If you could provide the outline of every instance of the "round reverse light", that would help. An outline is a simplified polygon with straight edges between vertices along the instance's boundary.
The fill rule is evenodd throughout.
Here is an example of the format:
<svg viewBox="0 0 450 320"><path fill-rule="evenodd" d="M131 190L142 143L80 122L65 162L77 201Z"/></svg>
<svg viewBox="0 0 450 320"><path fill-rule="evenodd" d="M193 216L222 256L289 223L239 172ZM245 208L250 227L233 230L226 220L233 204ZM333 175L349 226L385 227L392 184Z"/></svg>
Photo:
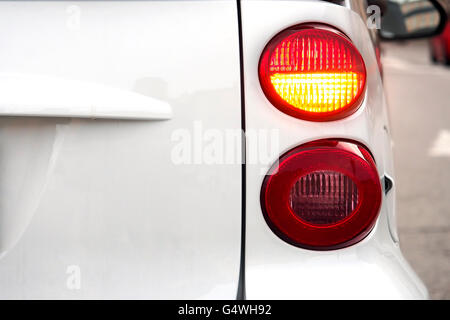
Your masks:
<svg viewBox="0 0 450 320"><path fill-rule="evenodd" d="M349 39L340 31L324 25L303 24L284 30L274 37L266 46L262 54L259 65L259 78L264 93L270 102L281 111L297 118L315 121L327 121L340 119L353 113L360 107L366 80L366 71L363 59L359 52Z"/></svg>
<svg viewBox="0 0 450 320"><path fill-rule="evenodd" d="M295 215L306 222L315 225L324 225L337 223L345 219L355 212L359 201L358 188L355 182L348 176L340 172L324 170L319 170L307 174L299 178L294 184L290 191L290 208Z"/></svg>
<svg viewBox="0 0 450 320"><path fill-rule="evenodd" d="M327 250L345 247L362 240L371 230L375 224L381 204L382 191L379 176L373 159L368 151L362 145L352 142L336 140L320 140L315 142L299 146L284 154L268 173L264 180L261 191L261 206L266 221L274 233L287 242L300 247L317 250Z"/></svg>

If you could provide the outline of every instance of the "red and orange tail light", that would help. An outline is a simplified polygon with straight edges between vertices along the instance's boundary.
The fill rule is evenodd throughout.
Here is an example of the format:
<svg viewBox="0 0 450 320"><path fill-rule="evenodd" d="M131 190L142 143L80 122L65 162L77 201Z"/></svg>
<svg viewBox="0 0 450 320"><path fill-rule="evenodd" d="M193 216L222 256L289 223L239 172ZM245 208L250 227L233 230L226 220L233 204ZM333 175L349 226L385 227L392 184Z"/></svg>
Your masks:
<svg viewBox="0 0 450 320"><path fill-rule="evenodd" d="M327 121L340 119L351 114L357 110L361 102L366 80L366 71L363 59L358 51L348 38L341 32L330 27L321 25L299 25L283 31L274 37L266 46L261 57L259 65L259 76L262 88L269 101L276 107L283 112L300 119L316 121Z"/></svg>

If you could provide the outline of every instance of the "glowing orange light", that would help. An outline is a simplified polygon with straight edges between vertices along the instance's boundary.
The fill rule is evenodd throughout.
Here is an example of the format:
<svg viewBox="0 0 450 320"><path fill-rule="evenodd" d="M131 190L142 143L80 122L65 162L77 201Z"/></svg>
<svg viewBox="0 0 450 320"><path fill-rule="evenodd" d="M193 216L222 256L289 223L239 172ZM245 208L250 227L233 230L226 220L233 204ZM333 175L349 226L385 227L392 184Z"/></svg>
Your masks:
<svg viewBox="0 0 450 320"><path fill-rule="evenodd" d="M358 91L360 80L360 76L352 72L344 73L309 73L281 74L279 73L271 75L271 83L280 97L291 105L299 109L311 112L329 112L341 109L349 104L355 97Z"/></svg>
<svg viewBox="0 0 450 320"><path fill-rule="evenodd" d="M343 35L333 30L308 27L300 25L284 31L271 40L265 49L261 58L259 73L262 87L269 100L282 111L298 118L318 121L339 119L355 111L358 107L365 84L366 72L362 57L350 41Z"/></svg>

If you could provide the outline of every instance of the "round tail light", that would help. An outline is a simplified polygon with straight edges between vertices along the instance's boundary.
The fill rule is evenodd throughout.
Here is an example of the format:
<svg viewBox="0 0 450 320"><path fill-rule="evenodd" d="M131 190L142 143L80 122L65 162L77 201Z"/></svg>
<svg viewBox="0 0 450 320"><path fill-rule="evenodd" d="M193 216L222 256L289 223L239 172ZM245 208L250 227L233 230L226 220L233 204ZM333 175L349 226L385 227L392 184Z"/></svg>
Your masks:
<svg viewBox="0 0 450 320"><path fill-rule="evenodd" d="M316 121L327 121L339 119L349 115L356 111L361 104L362 96L365 87L366 71L363 59L359 52L348 38L341 32L328 26L305 24L295 26L278 33L266 46L259 62L259 77L262 88L269 101L282 112L301 119Z"/></svg>
<svg viewBox="0 0 450 320"><path fill-rule="evenodd" d="M381 203L382 191L379 176L374 162L369 152L361 145L345 141L333 140L321 140L294 148L281 157L277 165L271 168L264 180L261 192L261 205L264 216L271 229L282 239L296 246L310 249L323 250L342 248L358 242L368 234L375 224Z"/></svg>

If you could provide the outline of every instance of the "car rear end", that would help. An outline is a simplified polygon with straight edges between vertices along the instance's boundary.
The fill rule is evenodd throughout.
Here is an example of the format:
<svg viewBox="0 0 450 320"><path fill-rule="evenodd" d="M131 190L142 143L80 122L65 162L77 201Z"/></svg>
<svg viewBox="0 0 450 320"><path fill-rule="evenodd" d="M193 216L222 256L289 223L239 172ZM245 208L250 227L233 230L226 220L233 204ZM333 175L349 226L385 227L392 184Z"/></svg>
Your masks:
<svg viewBox="0 0 450 320"><path fill-rule="evenodd" d="M427 298L427 291L403 257L399 248L395 220L395 189L390 132L383 86L372 41L363 15L356 1L341 5L319 1L242 1L242 8L246 130L275 129L279 132L278 148L270 162L279 171L284 163L283 155L312 142L329 141L339 141L364 146L375 164L377 175L381 184L381 203L373 228L362 239L360 235L343 234L347 243L333 248L341 235L333 231L351 224L351 220L322 225L307 223L293 230L283 229L282 223L276 222L275 232L271 232L261 210L261 202L274 205L274 219L283 219L275 213L286 210L286 218L296 210L282 209L276 197L288 196L280 192L273 198L261 194L261 187L272 172L262 166L247 164L246 223L246 297L250 299L280 298L284 299L363 298ZM297 118L280 111L267 98L260 84L258 64L268 42L280 32L293 26L312 23L321 25L323 29L332 28L348 39L363 59L366 72L366 82L359 107L351 114L332 121L319 115L312 121ZM312 161L325 163L312 171L328 171L335 167L332 163L334 147ZM328 250L327 243L310 244L316 240L302 238L308 229L320 234L319 238L329 237L329 243L334 250ZM295 175L309 164L300 157L290 174ZM377 201L367 196L361 202L367 201L369 206L377 206ZM328 186L316 184L316 194L323 192ZM325 207L319 214L332 214L330 207ZM311 205L320 206L320 199L316 198ZM252 148L251 140L247 139L247 149ZM310 93L320 95L320 89ZM330 232L323 232L325 227L330 227ZM280 190L281 186L277 184L274 188ZM291 192L287 187L285 193ZM341 191L346 188L340 185Z"/></svg>
<svg viewBox="0 0 450 320"><path fill-rule="evenodd" d="M0 297L8 299L90 298L205 299L427 298L427 290L401 255L395 223L395 183L387 108L374 43L366 24L365 10L358 1L238 1L0 1L0 75L10 88L1 103L0 136L1 189L0 234Z"/></svg>

